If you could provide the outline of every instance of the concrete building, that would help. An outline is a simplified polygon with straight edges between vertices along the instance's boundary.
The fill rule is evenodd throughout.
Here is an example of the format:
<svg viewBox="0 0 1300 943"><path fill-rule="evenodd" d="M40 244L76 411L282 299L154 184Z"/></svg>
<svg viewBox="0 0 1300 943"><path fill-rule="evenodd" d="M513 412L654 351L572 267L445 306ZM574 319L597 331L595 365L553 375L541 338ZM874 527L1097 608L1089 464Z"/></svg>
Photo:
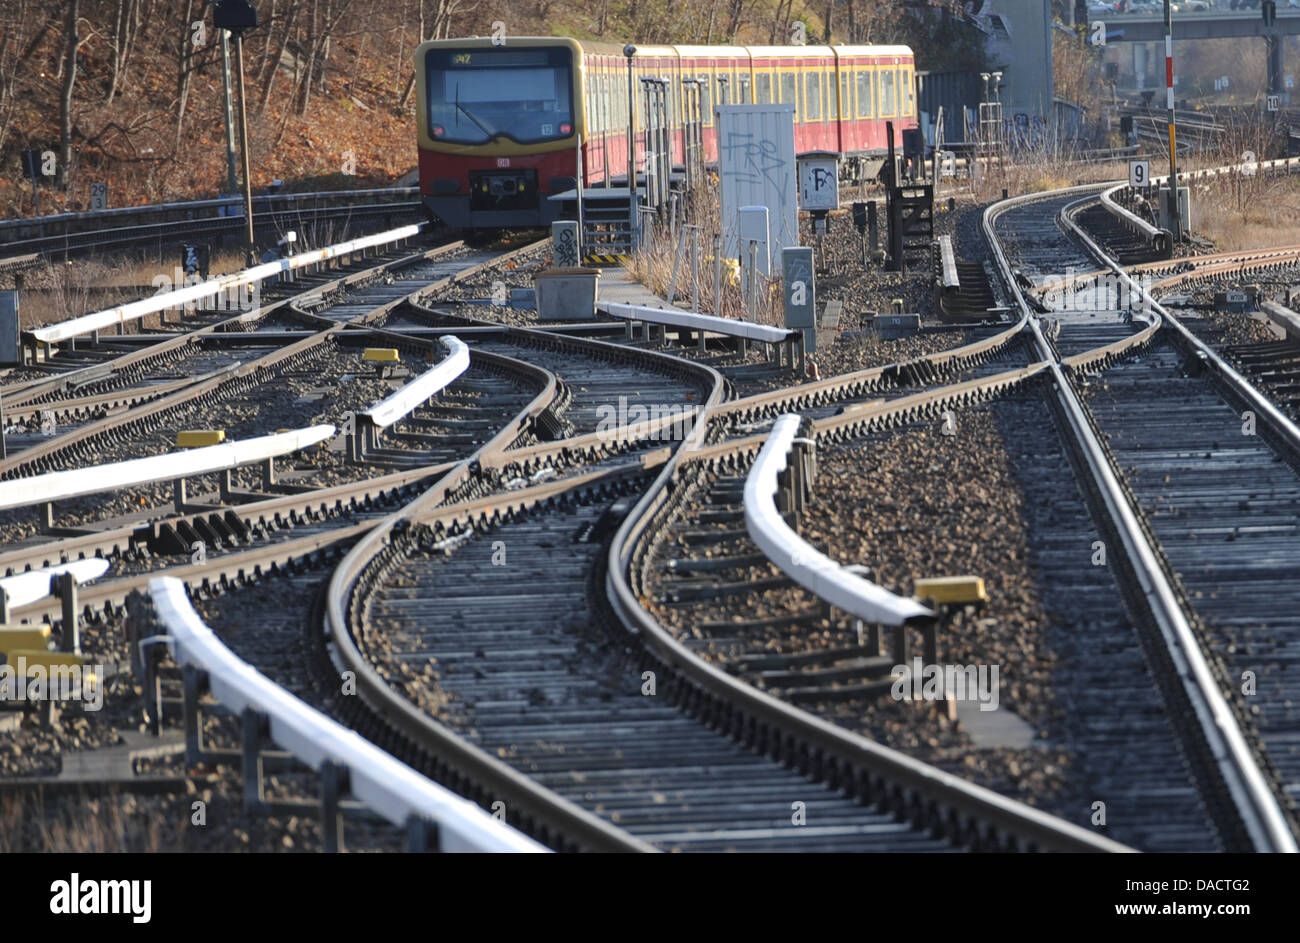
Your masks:
<svg viewBox="0 0 1300 943"><path fill-rule="evenodd" d="M986 0L975 20L988 37L986 44L990 62L1002 71L1001 99L1007 118L1019 113L1051 121L1054 101L1051 0Z"/></svg>

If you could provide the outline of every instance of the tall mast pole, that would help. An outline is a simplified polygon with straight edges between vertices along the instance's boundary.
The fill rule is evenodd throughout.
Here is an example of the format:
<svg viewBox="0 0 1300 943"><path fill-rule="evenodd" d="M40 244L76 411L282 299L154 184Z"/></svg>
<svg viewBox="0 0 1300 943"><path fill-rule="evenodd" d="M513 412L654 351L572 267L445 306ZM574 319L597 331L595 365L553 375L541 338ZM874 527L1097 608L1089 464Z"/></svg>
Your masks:
<svg viewBox="0 0 1300 943"><path fill-rule="evenodd" d="M1177 167L1175 127L1175 111L1172 33L1172 17L1171 0L1164 0L1165 47L1168 119L1168 131L1170 154L1169 197L1169 217L1171 221L1174 242L1181 241L1180 212L1178 194Z"/></svg>

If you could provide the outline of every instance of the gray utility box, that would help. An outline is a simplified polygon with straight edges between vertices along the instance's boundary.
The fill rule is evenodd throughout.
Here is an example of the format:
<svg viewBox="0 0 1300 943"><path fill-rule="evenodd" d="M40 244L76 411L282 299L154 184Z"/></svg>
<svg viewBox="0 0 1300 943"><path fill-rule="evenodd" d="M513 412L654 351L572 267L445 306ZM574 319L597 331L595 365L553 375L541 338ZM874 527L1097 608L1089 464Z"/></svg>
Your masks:
<svg viewBox="0 0 1300 943"><path fill-rule="evenodd" d="M560 321L595 320L600 269L575 267L551 269L535 275L536 298L540 321Z"/></svg>
<svg viewBox="0 0 1300 943"><path fill-rule="evenodd" d="M21 346L19 312L19 291L0 291L0 365L10 366L23 364L23 351Z"/></svg>
<svg viewBox="0 0 1300 943"><path fill-rule="evenodd" d="M1188 187L1178 187L1179 224L1183 234L1189 234L1192 229L1192 223L1190 205L1190 191ZM1169 187L1161 187L1158 192L1158 206L1160 227L1168 231L1172 231L1173 225L1169 212Z"/></svg>
<svg viewBox="0 0 1300 943"><path fill-rule="evenodd" d="M872 320L877 336L881 339L894 339L917 334L920 329L920 314L903 314L901 315L878 315Z"/></svg>

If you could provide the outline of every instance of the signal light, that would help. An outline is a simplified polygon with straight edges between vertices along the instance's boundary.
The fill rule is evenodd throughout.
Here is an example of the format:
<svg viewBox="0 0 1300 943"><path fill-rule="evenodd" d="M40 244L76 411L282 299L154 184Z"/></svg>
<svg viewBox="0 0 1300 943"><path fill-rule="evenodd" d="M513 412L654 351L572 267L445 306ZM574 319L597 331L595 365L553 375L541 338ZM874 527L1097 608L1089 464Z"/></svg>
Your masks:
<svg viewBox="0 0 1300 943"><path fill-rule="evenodd" d="M865 232L868 224L868 215L867 204L864 202L854 202L852 207L854 224L860 233Z"/></svg>

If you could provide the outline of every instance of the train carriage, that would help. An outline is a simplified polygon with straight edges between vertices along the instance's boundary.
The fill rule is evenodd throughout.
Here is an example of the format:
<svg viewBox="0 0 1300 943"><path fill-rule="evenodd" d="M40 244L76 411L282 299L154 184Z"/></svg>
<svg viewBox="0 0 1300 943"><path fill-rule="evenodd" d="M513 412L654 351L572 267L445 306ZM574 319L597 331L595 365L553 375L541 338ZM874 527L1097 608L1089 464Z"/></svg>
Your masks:
<svg viewBox="0 0 1300 943"><path fill-rule="evenodd" d="M627 186L628 63L621 46L550 37L519 37L495 46L490 38L430 41L416 50L420 187L426 211L453 228L472 229L542 226L560 217L562 202L555 197L573 191L579 175L580 150L582 187ZM643 46L633 56L634 78L668 78L674 166L685 166L686 97L682 93L683 79L699 79L704 160L718 159L713 105L736 103L793 103L796 153L837 152L861 175L875 171L887 150L886 122L893 121L897 146L905 129L916 127L913 53L907 46ZM642 171L645 152L644 102L636 83L636 166Z"/></svg>

